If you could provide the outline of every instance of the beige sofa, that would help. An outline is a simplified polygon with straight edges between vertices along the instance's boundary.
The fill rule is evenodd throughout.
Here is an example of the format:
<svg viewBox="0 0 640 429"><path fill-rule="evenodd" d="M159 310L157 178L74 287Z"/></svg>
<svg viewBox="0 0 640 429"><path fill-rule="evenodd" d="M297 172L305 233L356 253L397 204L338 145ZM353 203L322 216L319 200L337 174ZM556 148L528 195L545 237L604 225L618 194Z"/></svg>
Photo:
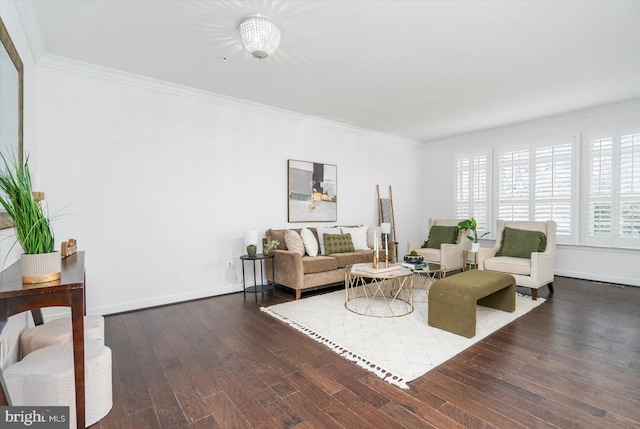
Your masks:
<svg viewBox="0 0 640 429"><path fill-rule="evenodd" d="M286 229L270 229L266 231L266 237L262 245L271 240L278 240L280 244L277 249L270 250L275 255L273 271L270 262L266 264L267 275L271 278L273 272L273 277L276 284L290 288L294 290L296 299L300 299L302 291L344 282L344 268L349 265L359 263L372 262L374 253L373 246L373 238L375 234L379 234L379 228L369 228L367 235L367 243L370 249L351 252L312 256L304 255L288 250L284 238ZM380 248L379 257L381 261L385 260L384 248ZM390 255L394 255L393 243L388 242ZM316 228L308 228L314 235L318 240L318 232ZM301 229L290 228L300 234Z"/></svg>

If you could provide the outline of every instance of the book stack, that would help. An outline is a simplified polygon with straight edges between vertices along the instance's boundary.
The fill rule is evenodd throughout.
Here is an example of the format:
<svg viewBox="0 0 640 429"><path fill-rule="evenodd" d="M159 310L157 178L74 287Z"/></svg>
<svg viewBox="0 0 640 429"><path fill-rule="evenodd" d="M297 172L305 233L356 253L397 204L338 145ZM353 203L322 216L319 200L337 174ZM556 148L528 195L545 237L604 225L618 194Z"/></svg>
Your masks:
<svg viewBox="0 0 640 429"><path fill-rule="evenodd" d="M396 265L391 265L388 267L374 268L371 266L367 264L363 264L356 267L358 271L369 273L377 274L390 272L400 270L402 266Z"/></svg>
<svg viewBox="0 0 640 429"><path fill-rule="evenodd" d="M402 265L413 270L419 270L423 269L427 267L427 262L411 263L404 262Z"/></svg>

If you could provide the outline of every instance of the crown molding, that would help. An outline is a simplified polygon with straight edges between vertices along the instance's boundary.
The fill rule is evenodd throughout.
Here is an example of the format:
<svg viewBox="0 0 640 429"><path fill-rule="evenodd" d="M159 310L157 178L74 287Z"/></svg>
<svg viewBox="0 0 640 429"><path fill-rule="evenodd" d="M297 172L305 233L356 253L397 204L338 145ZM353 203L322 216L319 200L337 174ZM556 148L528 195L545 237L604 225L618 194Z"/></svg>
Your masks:
<svg viewBox="0 0 640 429"><path fill-rule="evenodd" d="M70 72L127 85L194 99L218 105L255 113L259 113L290 120L302 122L317 126L344 132L367 136L385 141L423 148L425 144L420 141L363 128L337 121L304 114L211 92L118 70L79 61L56 55L46 53L35 12L31 2L14 1L35 63L39 66Z"/></svg>
<svg viewBox="0 0 640 429"><path fill-rule="evenodd" d="M526 131L544 126L551 126L564 123L573 120L586 119L600 116L604 114L613 114L640 109L640 99L633 99L617 103L580 110L513 124L479 131L426 142L425 144L432 146L441 145L448 145L455 142L465 142L469 140L480 138L486 138L516 132Z"/></svg>
<svg viewBox="0 0 640 429"><path fill-rule="evenodd" d="M34 61L37 65L39 60L43 55L44 51L44 47L37 19L31 2L17 1L13 1L14 4L18 13L19 18L22 24L29 48Z"/></svg>
<svg viewBox="0 0 640 429"><path fill-rule="evenodd" d="M294 121L303 122L317 126L355 134L364 135L385 141L420 147L424 146L423 142L359 127L340 122L300 113L207 91L118 70L74 60L51 54L42 54L36 63L40 66L67 72L75 73L90 77L187 98L189 98L230 108L268 115Z"/></svg>

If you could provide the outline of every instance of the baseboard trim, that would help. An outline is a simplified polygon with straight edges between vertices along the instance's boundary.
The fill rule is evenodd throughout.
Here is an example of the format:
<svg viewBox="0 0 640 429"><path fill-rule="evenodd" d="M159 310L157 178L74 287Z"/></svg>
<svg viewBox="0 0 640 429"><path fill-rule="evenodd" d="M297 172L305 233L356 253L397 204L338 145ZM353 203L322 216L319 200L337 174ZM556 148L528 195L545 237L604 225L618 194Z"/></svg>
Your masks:
<svg viewBox="0 0 640 429"><path fill-rule="evenodd" d="M113 305L89 308L87 310L87 314L96 315L106 315L119 313L164 305L173 304L181 302L217 296L230 293L241 292L243 289L241 284L239 285L230 285L210 290L205 290L182 294L169 295L146 300L134 301Z"/></svg>
<svg viewBox="0 0 640 429"><path fill-rule="evenodd" d="M566 277L602 282L633 286L637 286L640 287L640 279L635 279L623 277L609 276L603 276L595 274L590 273L586 274L582 272L577 272L565 270L556 270L555 275Z"/></svg>

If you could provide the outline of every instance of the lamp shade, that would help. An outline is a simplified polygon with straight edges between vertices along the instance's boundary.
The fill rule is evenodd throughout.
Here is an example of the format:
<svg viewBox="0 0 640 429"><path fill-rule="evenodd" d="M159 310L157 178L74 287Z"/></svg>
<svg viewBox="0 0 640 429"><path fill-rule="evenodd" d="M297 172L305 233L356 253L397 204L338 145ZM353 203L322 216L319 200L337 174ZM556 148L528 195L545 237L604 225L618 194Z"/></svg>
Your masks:
<svg viewBox="0 0 640 429"><path fill-rule="evenodd" d="M391 230L391 224L389 223L381 223L381 232L384 234L390 234Z"/></svg>
<svg viewBox="0 0 640 429"><path fill-rule="evenodd" d="M250 229L245 231L245 246L253 245L257 245L259 240L258 239L258 233L257 229Z"/></svg>
<svg viewBox="0 0 640 429"><path fill-rule="evenodd" d="M254 15L243 18L239 25L239 30L244 49L254 57L258 59L263 59L274 53L279 46L281 33L279 28L273 20L264 16L258 15Z"/></svg>

